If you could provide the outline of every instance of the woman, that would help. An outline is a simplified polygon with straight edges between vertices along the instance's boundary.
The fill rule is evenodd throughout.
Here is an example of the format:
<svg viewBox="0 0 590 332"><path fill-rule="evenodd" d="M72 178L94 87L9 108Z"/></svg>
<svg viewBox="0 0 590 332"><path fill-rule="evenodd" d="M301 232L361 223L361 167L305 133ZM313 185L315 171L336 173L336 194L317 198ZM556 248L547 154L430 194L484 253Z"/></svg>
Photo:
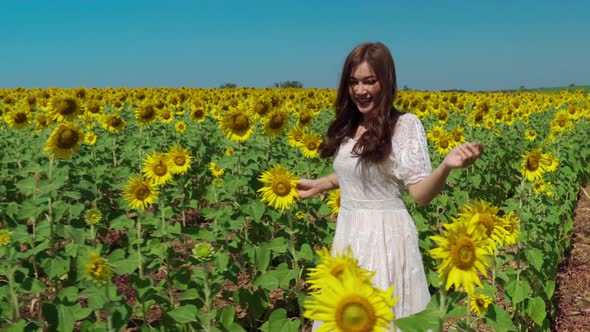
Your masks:
<svg viewBox="0 0 590 332"><path fill-rule="evenodd" d="M432 172L424 129L419 119L413 114L400 112L392 107L397 90L394 61L387 47L381 43L364 43L353 49L344 63L335 106L335 118L329 127L326 140L320 147L320 156L333 158L334 173L318 179L299 179L298 194L303 199L337 188L341 188L341 202L332 249L332 253L341 252L350 246L361 267L376 272L372 280L374 286L385 289L393 285L398 300L393 310L397 318L408 316L424 309L430 300L430 296L419 249L417 231L402 199L403 189L407 187L412 198L422 205L428 204L442 189L451 170L469 166L484 153L481 143L465 143L451 150L440 165Z"/></svg>

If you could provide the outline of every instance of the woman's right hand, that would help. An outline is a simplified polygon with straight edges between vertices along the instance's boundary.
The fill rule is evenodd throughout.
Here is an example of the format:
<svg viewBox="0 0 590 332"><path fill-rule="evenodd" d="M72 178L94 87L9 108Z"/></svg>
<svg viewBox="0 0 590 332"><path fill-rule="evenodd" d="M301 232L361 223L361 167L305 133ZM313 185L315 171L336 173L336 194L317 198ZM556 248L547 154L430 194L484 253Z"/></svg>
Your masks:
<svg viewBox="0 0 590 332"><path fill-rule="evenodd" d="M299 179L298 181L297 188L299 197L303 200L304 199L309 198L314 196L320 192L320 190L318 187L318 180L306 179Z"/></svg>

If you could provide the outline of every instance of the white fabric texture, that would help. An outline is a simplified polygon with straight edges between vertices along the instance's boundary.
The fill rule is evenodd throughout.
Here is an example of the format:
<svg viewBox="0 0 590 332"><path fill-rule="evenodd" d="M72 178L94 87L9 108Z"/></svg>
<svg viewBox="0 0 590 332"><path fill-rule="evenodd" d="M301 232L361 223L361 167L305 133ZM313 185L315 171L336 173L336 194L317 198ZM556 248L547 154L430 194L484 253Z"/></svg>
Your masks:
<svg viewBox="0 0 590 332"><path fill-rule="evenodd" d="M351 153L356 141L350 138L344 140L334 158L333 166L338 178L341 191L341 202L332 249L332 254L343 252L349 245L362 268L376 272L372 280L374 286L385 290L394 285L394 295L399 298L394 307L394 313L397 319L424 310L430 298L419 245L416 227L403 202L402 195L405 185L417 182L431 173L431 166L424 129L419 119L410 113L399 116L392 139L393 148L392 155L383 164L364 168ZM320 326L321 322L314 322L314 330Z"/></svg>

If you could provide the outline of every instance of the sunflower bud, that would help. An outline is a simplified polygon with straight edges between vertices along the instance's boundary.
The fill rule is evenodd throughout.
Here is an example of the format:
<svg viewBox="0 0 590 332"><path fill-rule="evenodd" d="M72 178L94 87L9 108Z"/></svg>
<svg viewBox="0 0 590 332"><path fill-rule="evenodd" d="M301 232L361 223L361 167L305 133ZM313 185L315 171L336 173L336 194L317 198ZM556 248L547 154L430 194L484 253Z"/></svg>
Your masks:
<svg viewBox="0 0 590 332"><path fill-rule="evenodd" d="M201 261L205 262L211 260L215 252L215 251L212 245L207 242L200 242L195 245L192 251L193 257L199 261Z"/></svg>

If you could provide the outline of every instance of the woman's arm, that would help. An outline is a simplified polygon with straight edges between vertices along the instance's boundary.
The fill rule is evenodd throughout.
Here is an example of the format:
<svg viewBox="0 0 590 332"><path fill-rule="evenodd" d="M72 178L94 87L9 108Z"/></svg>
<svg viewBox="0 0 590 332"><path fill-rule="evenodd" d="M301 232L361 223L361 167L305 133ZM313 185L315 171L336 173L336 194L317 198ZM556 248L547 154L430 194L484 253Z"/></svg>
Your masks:
<svg viewBox="0 0 590 332"><path fill-rule="evenodd" d="M328 175L314 180L310 179L299 179L298 185L297 187L299 196L302 200L316 195L323 192L339 188L338 179L335 172Z"/></svg>
<svg viewBox="0 0 590 332"><path fill-rule="evenodd" d="M410 194L417 203L421 205L427 205L443 188L450 171L455 168L464 168L472 165L483 153L483 145L479 143L466 142L450 151L440 165L427 177L415 183L408 185L408 189Z"/></svg>

